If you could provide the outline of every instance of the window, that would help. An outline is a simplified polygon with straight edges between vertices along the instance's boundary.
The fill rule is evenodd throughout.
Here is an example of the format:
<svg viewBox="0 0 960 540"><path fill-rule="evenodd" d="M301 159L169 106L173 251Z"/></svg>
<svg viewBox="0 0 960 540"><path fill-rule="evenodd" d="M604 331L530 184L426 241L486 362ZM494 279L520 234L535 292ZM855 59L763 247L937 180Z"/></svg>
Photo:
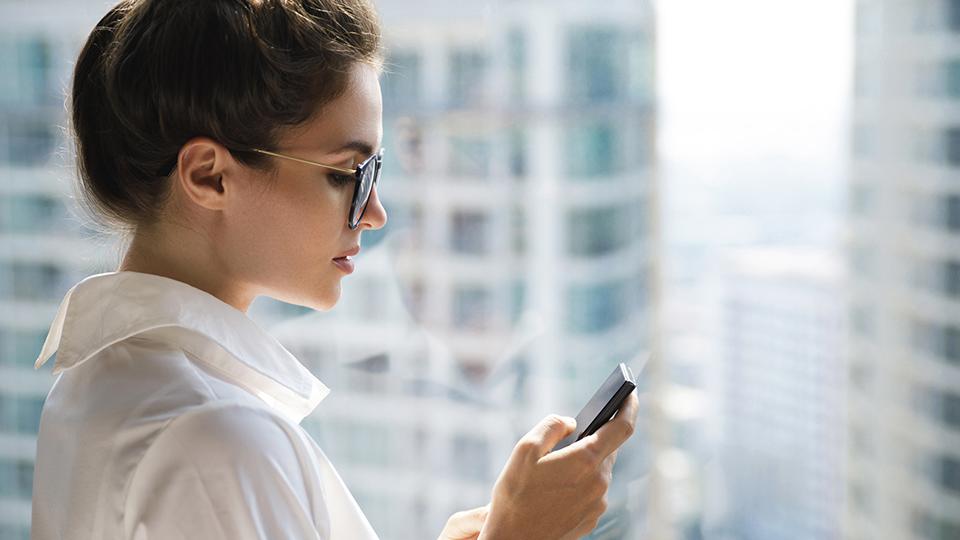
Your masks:
<svg viewBox="0 0 960 540"><path fill-rule="evenodd" d="M960 494L960 459L950 455L941 455L932 459L932 465L931 470L933 482L945 490L956 494Z"/></svg>
<svg viewBox="0 0 960 540"><path fill-rule="evenodd" d="M855 508L862 514L869 514L872 510L873 503L872 498L872 492L858 480L851 480L848 485L849 496Z"/></svg>
<svg viewBox="0 0 960 540"><path fill-rule="evenodd" d="M650 274L648 268L641 268L633 274L633 277L627 283L626 289L627 294L626 298L627 302L627 306L634 306L637 311L644 310L649 301L649 294Z"/></svg>
<svg viewBox="0 0 960 540"><path fill-rule="evenodd" d="M427 167L424 151L424 143L423 128L420 121L410 116L403 116L395 118L384 118L383 145L389 150L384 153L383 168L391 182L409 177L415 178L423 174Z"/></svg>
<svg viewBox="0 0 960 540"><path fill-rule="evenodd" d="M459 355L456 361L461 377L474 384L480 384L490 375L491 363L482 355L478 355L469 354L465 355ZM469 399L458 390L451 388L448 395L450 399L458 401L469 401Z"/></svg>
<svg viewBox="0 0 960 540"><path fill-rule="evenodd" d="M452 216L451 239L451 247L455 253L475 255L482 255L487 253L488 249L487 233L489 224L488 215L478 211L455 211Z"/></svg>
<svg viewBox="0 0 960 540"><path fill-rule="evenodd" d="M364 509L364 513L371 525L380 531L389 520L390 507L388 499L385 495L358 488L351 488L351 493L360 507Z"/></svg>
<svg viewBox="0 0 960 540"><path fill-rule="evenodd" d="M12 524L0 524L0 538L7 540L31 540L31 534L29 526L25 526Z"/></svg>
<svg viewBox="0 0 960 540"><path fill-rule="evenodd" d="M946 391L940 395L939 399L940 413L941 420L949 427L960 430L960 394L950 391Z"/></svg>
<svg viewBox="0 0 960 540"><path fill-rule="evenodd" d="M19 165L28 165L46 162L53 151L57 137L55 126L59 120L52 106L61 100L60 89L51 76L51 56L50 45L44 36L28 37L0 37L0 89L0 162L7 162Z"/></svg>
<svg viewBox="0 0 960 540"><path fill-rule="evenodd" d="M622 283L602 283L596 284L571 286L568 292L567 311L567 329L574 333L596 333L609 330L623 320L626 314L628 288Z"/></svg>
<svg viewBox="0 0 960 540"><path fill-rule="evenodd" d="M511 238L511 250L514 255L523 255L526 251L527 244L526 239L526 216L525 209L521 206L515 206L511 208L510 218Z"/></svg>
<svg viewBox="0 0 960 540"><path fill-rule="evenodd" d="M568 80L567 84L568 98L573 102L589 102L593 103L613 101L621 97L624 80L624 75L620 60L624 56L621 52L622 39L617 29L606 27L578 27L571 30L568 36Z"/></svg>
<svg viewBox="0 0 960 540"><path fill-rule="evenodd" d="M514 128L509 130L507 140L507 153L508 165L510 174L513 178L522 179L527 175L527 154L528 150L526 138L524 131L519 128Z"/></svg>
<svg viewBox="0 0 960 540"><path fill-rule="evenodd" d="M331 420L324 421L322 426L330 432L329 443L340 454L352 462L365 465L389 465L389 437L390 431L387 426L363 422L349 421L341 419Z"/></svg>
<svg viewBox="0 0 960 540"><path fill-rule="evenodd" d="M508 32L506 41L508 66L509 66L509 84L511 101L520 102L524 99L526 92L525 78L527 70L527 45L526 36L521 28L513 28Z"/></svg>
<svg viewBox="0 0 960 540"><path fill-rule="evenodd" d="M873 382L875 374L872 365L860 359L858 359L850 362L848 370L848 379L853 387L865 392L869 390Z"/></svg>
<svg viewBox="0 0 960 540"><path fill-rule="evenodd" d="M857 97L868 97L873 96L876 92L879 84L876 78L875 72L867 62L862 60L857 63L854 69L853 80L854 95Z"/></svg>
<svg viewBox="0 0 960 540"><path fill-rule="evenodd" d="M485 178L489 176L489 167L491 160L491 151L489 142L485 138L478 136L451 136L449 140L450 145L449 152L448 173L453 176L472 178Z"/></svg>
<svg viewBox="0 0 960 540"><path fill-rule="evenodd" d="M944 207L944 219L946 227L951 233L960 233L960 195L948 195L943 199Z"/></svg>
<svg viewBox="0 0 960 540"><path fill-rule="evenodd" d="M942 282L943 292L947 295L954 298L960 298L960 262L954 261L947 261L942 264Z"/></svg>
<svg viewBox="0 0 960 540"><path fill-rule="evenodd" d="M924 510L919 510L915 509L912 516L912 526L914 533L920 538L927 540L954 540L960 537L960 522L950 520L938 517L928 513Z"/></svg>
<svg viewBox="0 0 960 540"><path fill-rule="evenodd" d="M859 216L867 215L871 213L874 205L875 194L875 190L872 186L860 183L857 183L852 186L850 194L850 209L852 214Z"/></svg>
<svg viewBox="0 0 960 540"><path fill-rule="evenodd" d="M951 32L956 32L960 33L960 0L945 0L946 17L948 28Z"/></svg>
<svg viewBox="0 0 960 540"><path fill-rule="evenodd" d="M0 365L19 365L32 368L35 360L41 349L46 338L47 330L33 331L9 328L0 330Z"/></svg>
<svg viewBox="0 0 960 540"><path fill-rule="evenodd" d="M462 329L484 330L490 327L492 312L492 298L489 290L480 286L457 286L454 291L453 298L453 324L455 328Z"/></svg>
<svg viewBox="0 0 960 540"><path fill-rule="evenodd" d="M41 194L25 194L21 195L11 195L0 200L0 231L17 232L46 231L58 225L58 221L62 217L58 214L62 208L61 202L52 196Z"/></svg>
<svg viewBox="0 0 960 540"><path fill-rule="evenodd" d="M638 27L628 28L623 34L624 64L623 72L626 78L625 86L627 98L634 102L652 103L655 95L654 65L655 61L654 42L653 38L646 28Z"/></svg>
<svg viewBox="0 0 960 540"><path fill-rule="evenodd" d="M869 158L876 154L877 148L876 133L872 126L858 124L853 126L852 137L852 147L853 153L856 157Z"/></svg>
<svg viewBox="0 0 960 540"><path fill-rule="evenodd" d="M873 311L865 306L854 306L850 312L852 327L855 333L862 336L872 336L874 332L875 322Z"/></svg>
<svg viewBox="0 0 960 540"><path fill-rule="evenodd" d="M882 14L881 9L883 6L874 2L861 0L856 3L855 23L857 34L864 35L879 33L882 27Z"/></svg>
<svg viewBox="0 0 960 540"><path fill-rule="evenodd" d="M960 167L960 128L953 127L944 131L943 138L945 157L947 164L954 167Z"/></svg>
<svg viewBox="0 0 960 540"><path fill-rule="evenodd" d="M416 280L409 283L407 287L402 287L402 297L405 305L413 318L418 321L422 320L424 315L424 310L425 288L421 280Z"/></svg>
<svg viewBox="0 0 960 540"><path fill-rule="evenodd" d="M852 243L849 249L849 259L850 267L860 276L870 276L874 274L875 260L875 251L869 246L857 243Z"/></svg>
<svg viewBox="0 0 960 540"><path fill-rule="evenodd" d="M385 110L399 105L410 105L418 103L420 99L421 61L420 56L414 51L400 51L391 51L385 63L384 72L381 82L382 94Z"/></svg>
<svg viewBox="0 0 960 540"><path fill-rule="evenodd" d="M26 459L4 458L0 458L0 496L29 499L32 492L34 466L32 462Z"/></svg>
<svg viewBox="0 0 960 540"><path fill-rule="evenodd" d="M944 66L944 74L943 78L946 94L949 98L956 99L960 99L960 60L955 60L948 61Z"/></svg>
<svg viewBox="0 0 960 540"><path fill-rule="evenodd" d="M629 218L628 209L623 207L598 207L600 208L573 209L567 217L567 236L568 252L574 256L593 256L609 254L626 246L629 242Z"/></svg>
<svg viewBox="0 0 960 540"><path fill-rule="evenodd" d="M388 205L389 219L384 229L393 232L403 232L407 234L403 238L408 242L407 247L417 250L420 246L423 238L423 210L420 204L416 202L406 204L395 202ZM364 234L364 245L368 244L367 236L376 231L366 231Z"/></svg>
<svg viewBox="0 0 960 540"><path fill-rule="evenodd" d="M513 389L513 403L520 405L528 405L530 402L530 393L531 379L530 372L531 371L529 358L526 354L522 354L515 358L514 363L516 374L515 383Z"/></svg>
<svg viewBox="0 0 960 540"><path fill-rule="evenodd" d="M482 105L485 100L485 83L488 78L486 74L487 64L487 57L482 51L471 49L458 49L451 53L449 59L449 74L448 97L451 107L460 107Z"/></svg>
<svg viewBox="0 0 960 540"><path fill-rule="evenodd" d="M13 432L25 434L34 434L38 432L41 412L44 401L44 397L30 396L4 395L0 397L0 426L3 430Z"/></svg>
<svg viewBox="0 0 960 540"><path fill-rule="evenodd" d="M0 264L0 298L18 300L51 300L60 297L66 290L63 271L58 267L49 263L32 263L15 261L7 264Z"/></svg>
<svg viewBox="0 0 960 540"><path fill-rule="evenodd" d="M488 443L486 439L464 434L458 434L453 437L451 461L454 475L461 478L477 481L484 481L487 477L487 473L489 458Z"/></svg>
<svg viewBox="0 0 960 540"><path fill-rule="evenodd" d="M616 128L614 122L603 120L596 120L591 122L574 124L568 128L566 135L565 156L568 175L576 179L581 178L596 178L610 175L617 172L623 167L620 159Z"/></svg>
<svg viewBox="0 0 960 540"><path fill-rule="evenodd" d="M933 352L936 347L937 340L933 326L926 322L917 320L912 322L911 335L911 340L913 348L924 352Z"/></svg>
<svg viewBox="0 0 960 540"><path fill-rule="evenodd" d="M946 427L956 430L960 430L960 394L950 390L942 390L935 388L923 387L916 395L919 407L925 414L935 419Z"/></svg>
<svg viewBox="0 0 960 540"><path fill-rule="evenodd" d="M41 414L44 401L44 397L38 397L22 396L16 399L16 421L15 419L16 430L20 433L33 434L38 433Z"/></svg>
<svg viewBox="0 0 960 540"><path fill-rule="evenodd" d="M0 39L0 73L5 74L0 80L0 105L11 105L20 106L53 103L58 97L58 88L54 88L49 79L51 60L50 44L42 37L24 38L14 38L12 44L10 38Z"/></svg>
<svg viewBox="0 0 960 540"><path fill-rule="evenodd" d="M0 128L5 123L7 130L5 147L0 149L0 159L18 165L29 165L45 163L51 155L56 142L55 121L43 114L17 114L0 117ZM0 131L0 142L4 134Z"/></svg>
<svg viewBox="0 0 960 540"><path fill-rule="evenodd" d="M372 394L382 396L388 393L387 382L382 372L389 363L389 356L385 354L376 354L364 357L359 351L347 351L341 355L348 360L349 365L342 370L346 385L357 393Z"/></svg>
<svg viewBox="0 0 960 540"><path fill-rule="evenodd" d="M960 363L960 328L949 325L942 328L941 335L941 355L946 359L954 363Z"/></svg>
<svg viewBox="0 0 960 540"><path fill-rule="evenodd" d="M526 308L527 300L527 286L525 282L521 280L515 280L510 287L510 314L512 323L516 323Z"/></svg>

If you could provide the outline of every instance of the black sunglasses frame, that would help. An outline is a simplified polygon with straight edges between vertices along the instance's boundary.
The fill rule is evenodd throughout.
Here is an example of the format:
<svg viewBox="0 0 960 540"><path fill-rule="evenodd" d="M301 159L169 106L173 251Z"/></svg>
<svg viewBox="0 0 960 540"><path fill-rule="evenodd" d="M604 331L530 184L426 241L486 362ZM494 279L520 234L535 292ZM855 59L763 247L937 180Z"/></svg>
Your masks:
<svg viewBox="0 0 960 540"><path fill-rule="evenodd" d="M381 148L378 152L372 155L358 165L354 173L356 182L351 204L350 212L348 216L348 225L351 230L355 230L359 225L359 223L365 213L369 200L370 195L379 180L382 165L383 149ZM370 167L373 167L370 185L365 194L362 192L364 175L368 173Z"/></svg>

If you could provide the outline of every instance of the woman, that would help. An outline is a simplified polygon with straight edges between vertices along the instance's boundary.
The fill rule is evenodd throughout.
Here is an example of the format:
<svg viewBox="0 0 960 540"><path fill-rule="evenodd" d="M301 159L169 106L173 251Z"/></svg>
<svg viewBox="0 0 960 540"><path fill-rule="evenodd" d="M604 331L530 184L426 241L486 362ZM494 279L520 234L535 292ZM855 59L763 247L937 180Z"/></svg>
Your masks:
<svg viewBox="0 0 960 540"><path fill-rule="evenodd" d="M56 351L55 382L44 405L39 432L34 486L32 539L361 539L377 537L331 463L299 423L326 396L327 388L245 314L258 294L324 311L339 299L341 279L352 271L363 230L383 228L388 216L377 195L381 159L380 32L375 12L367 0L125 0L109 11L92 31L78 58L72 82L71 117L85 202L106 222L132 239L118 271L84 278L64 298L39 357L38 368ZM575 538L592 530L605 507L605 495L617 449L633 431L638 402L633 395L620 415L590 438L546 455L575 426L572 418L549 415L519 441L495 485L489 505L452 515L440 538Z"/></svg>

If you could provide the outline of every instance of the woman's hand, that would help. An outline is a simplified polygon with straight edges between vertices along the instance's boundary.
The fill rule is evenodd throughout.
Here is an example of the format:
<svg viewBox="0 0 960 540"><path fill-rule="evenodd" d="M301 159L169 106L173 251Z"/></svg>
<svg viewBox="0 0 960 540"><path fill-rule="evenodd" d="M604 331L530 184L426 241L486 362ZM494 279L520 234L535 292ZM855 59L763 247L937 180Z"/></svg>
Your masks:
<svg viewBox="0 0 960 540"><path fill-rule="evenodd" d="M639 403L636 393L632 392L614 419L603 425L597 432L555 452L550 452L555 445L575 429L574 418L548 415L519 441L495 484L487 518L478 538L482 540L522 539L527 540L563 540L579 538L593 530L607 507L606 495L618 449L634 432Z"/></svg>
<svg viewBox="0 0 960 540"><path fill-rule="evenodd" d="M440 534L438 540L475 540L477 539L487 517L489 505L455 513L448 520L443 530Z"/></svg>

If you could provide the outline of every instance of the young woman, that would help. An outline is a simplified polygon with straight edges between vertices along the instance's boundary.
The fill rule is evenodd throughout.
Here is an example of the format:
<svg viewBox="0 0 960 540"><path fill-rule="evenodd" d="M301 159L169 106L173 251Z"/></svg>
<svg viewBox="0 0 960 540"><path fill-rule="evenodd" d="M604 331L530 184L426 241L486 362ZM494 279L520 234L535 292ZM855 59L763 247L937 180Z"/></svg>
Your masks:
<svg viewBox="0 0 960 540"><path fill-rule="evenodd" d="M351 272L364 230L382 228L388 217L376 193L381 167L380 29L368 0L125 0L109 11L92 31L75 65L70 105L80 179L86 201L104 222L128 236L130 243L119 270L82 279L64 298L36 364L38 368L56 351L55 382L44 405L38 439L33 502L32 539L231 539L364 539L377 537L325 454L299 425L329 390L245 313L258 294L320 310L331 309L339 298L341 279ZM602 513L616 450L633 432L638 400L632 395L624 410L596 434L557 452L548 451L574 428L573 418L549 415L519 441L493 489L490 504L451 516L440 538L531 539L577 538L593 529Z"/></svg>

